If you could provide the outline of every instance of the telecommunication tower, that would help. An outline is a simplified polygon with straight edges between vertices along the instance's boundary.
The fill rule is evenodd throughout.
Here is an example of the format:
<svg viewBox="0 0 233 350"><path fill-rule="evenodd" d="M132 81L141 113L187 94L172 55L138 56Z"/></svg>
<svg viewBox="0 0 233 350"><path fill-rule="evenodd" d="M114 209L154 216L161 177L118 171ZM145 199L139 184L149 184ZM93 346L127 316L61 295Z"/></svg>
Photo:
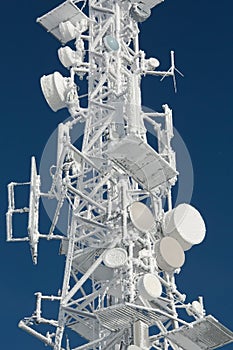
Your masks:
<svg viewBox="0 0 233 350"><path fill-rule="evenodd" d="M186 303L186 296L177 289L175 278L185 261L185 252L194 245L201 243L205 236L205 224L198 210L186 203L173 207L171 190L177 179L175 154L170 143L173 137L172 110L164 104L160 112L146 112L142 110L140 84L143 76L151 75L163 78L172 76L176 90L175 73L174 52L171 52L171 68L167 71L159 70L159 60L153 57L147 58L139 46L138 33L138 22L144 22L150 15L152 9L164 0L92 0L81 2L73 0L68 0L36 20L63 44L58 51L59 61L69 70L69 77L64 77L58 72L42 76L41 86L45 99L53 111L67 107L71 118L58 126L56 163L51 168L52 186L46 194L41 191L40 176L37 171L35 157L31 161L31 180L26 183L12 183L8 184L9 205L7 215L7 241L29 241L33 263L37 263L39 239L61 240L60 253L66 256L63 285L57 296L36 293L36 308L34 313L19 322L19 327L36 337L55 350L147 350L151 349L198 350L215 349L233 341L233 333L216 320L212 315L206 315L202 296L190 303ZM41 198L56 201L56 208L49 232L40 233L39 218ZM28 213L28 232L24 238L15 236L13 225L14 214ZM29 204L27 208L16 208L15 203L15 186L30 186ZM81 151L72 143L71 130L81 123L85 123L84 134ZM58 304L57 320L43 317L44 301L50 301ZM56 226L65 203L69 206L66 231L57 233ZM88 81L88 105L83 107L77 84L78 79ZM148 144L145 121L151 124L156 134L157 145L154 149Z"/></svg>

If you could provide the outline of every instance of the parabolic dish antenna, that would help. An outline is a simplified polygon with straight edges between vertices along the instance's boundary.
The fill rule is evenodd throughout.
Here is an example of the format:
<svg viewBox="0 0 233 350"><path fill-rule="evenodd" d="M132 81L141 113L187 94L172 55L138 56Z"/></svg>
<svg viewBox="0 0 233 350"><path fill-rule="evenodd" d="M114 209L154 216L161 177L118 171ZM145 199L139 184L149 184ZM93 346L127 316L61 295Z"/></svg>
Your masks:
<svg viewBox="0 0 233 350"><path fill-rule="evenodd" d="M113 36L109 35L108 35L104 37L104 43L106 47L109 51L117 51L119 48L119 44L117 40Z"/></svg>
<svg viewBox="0 0 233 350"><path fill-rule="evenodd" d="M126 264L127 258L127 253L124 249L120 248L113 248L108 250L107 250L105 254L104 255L103 261L106 266L112 268L118 268Z"/></svg>
<svg viewBox="0 0 233 350"><path fill-rule="evenodd" d="M155 248L157 255L156 253L156 258L158 266L163 270L169 272L171 272L176 269L182 267L185 261L185 255L183 250L181 246L177 240L171 237L163 237L157 244Z"/></svg>
<svg viewBox="0 0 233 350"><path fill-rule="evenodd" d="M160 64L159 60L155 58L152 57L148 59L148 63L149 67L152 67L154 69L158 68Z"/></svg>
<svg viewBox="0 0 233 350"><path fill-rule="evenodd" d="M58 72L54 72L53 74L47 75L42 76L40 82L42 91L47 102L51 109L55 112L62 108L66 107L66 102L65 104L67 91L66 79Z"/></svg>
<svg viewBox="0 0 233 350"><path fill-rule="evenodd" d="M129 212L130 218L135 228L142 232L146 233L147 232L153 227L154 223L154 218L152 213L148 207L144 204L140 202L133 202L129 207Z"/></svg>
<svg viewBox="0 0 233 350"><path fill-rule="evenodd" d="M161 283L158 278L154 275L150 273L146 273L146 274L140 277L138 281L138 289L140 296L150 301L151 300L158 298L162 293L162 287Z"/></svg>
<svg viewBox="0 0 233 350"><path fill-rule="evenodd" d="M180 244L184 250L190 249L193 245L201 243L205 237L206 229L204 221L200 213L195 208L188 204L181 204L169 212L165 213L165 217L164 234L171 237L175 238Z"/></svg>
<svg viewBox="0 0 233 350"><path fill-rule="evenodd" d="M74 51L68 46L64 46L66 47L61 47L58 51L58 56L60 61L63 65L64 67L68 68L74 65L76 65L75 64L77 60L75 56L75 51Z"/></svg>

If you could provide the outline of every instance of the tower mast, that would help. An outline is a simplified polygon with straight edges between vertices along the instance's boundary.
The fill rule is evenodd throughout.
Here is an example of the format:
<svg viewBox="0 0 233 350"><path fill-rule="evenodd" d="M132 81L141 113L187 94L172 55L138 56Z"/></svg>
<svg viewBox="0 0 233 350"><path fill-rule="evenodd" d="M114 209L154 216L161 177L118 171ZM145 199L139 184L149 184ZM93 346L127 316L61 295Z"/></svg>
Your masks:
<svg viewBox="0 0 233 350"><path fill-rule="evenodd" d="M57 147L57 160L53 167L51 190L42 194L34 156L31 165L31 181L24 186L30 185L29 208L15 208L14 189L19 183L8 184L9 206L7 214L7 241L29 240L33 262L37 263L39 238L61 240L60 253L66 256L63 285L57 296L36 293L36 309L32 316L21 320L18 326L56 350L141 350L158 349L191 350L214 349L233 341L233 333L222 325L211 315L206 315L201 297L191 303L186 303L186 296L177 289L174 278L184 264L186 251L196 244L201 243L205 236L205 224L198 210L186 203L172 208L171 190L177 179L175 155L171 145L173 135L172 112L168 105L163 105L160 112L146 112L142 110L141 97L141 78L147 74L163 78L170 76L175 80L174 52L171 52L171 68L167 71L159 70L159 61L153 57L147 58L139 46L138 22L143 22L150 16L152 8L160 4L163 0L151 0L142 2L111 0L89 0L88 4L73 0L68 0L39 18L38 22L59 40L63 46L58 51L60 62L69 70L69 77L64 77L58 72L42 76L41 81L42 92L53 112L67 107L71 118L58 125ZM39 226L40 197L57 202L51 226L46 234L41 234ZM12 221L14 214L28 212L28 234L23 238L15 238ZM44 300L58 303L57 320L44 318L42 314ZM71 135L73 127L85 122L84 135L81 150L76 147ZM64 204L70 208L67 214L67 229L63 232L55 233ZM87 108L83 104L78 89L79 80L87 79ZM151 147L147 141L146 121L155 130L154 143L158 147ZM182 317L182 310L186 310L187 316Z"/></svg>

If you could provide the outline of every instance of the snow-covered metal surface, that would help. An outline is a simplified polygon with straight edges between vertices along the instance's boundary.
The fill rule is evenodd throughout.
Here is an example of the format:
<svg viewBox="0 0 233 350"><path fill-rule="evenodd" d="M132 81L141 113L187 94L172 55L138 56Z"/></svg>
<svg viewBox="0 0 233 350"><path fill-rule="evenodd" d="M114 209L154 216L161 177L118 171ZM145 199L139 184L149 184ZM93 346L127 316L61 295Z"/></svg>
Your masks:
<svg viewBox="0 0 233 350"><path fill-rule="evenodd" d="M76 24L82 20L88 21L88 17L75 5L75 1L68 0L63 3L57 7L53 10L47 13L43 16L37 19L37 22L41 24L45 29L56 37L60 41L64 44L69 41L75 38L74 27L75 29Z"/></svg>
<svg viewBox="0 0 233 350"><path fill-rule="evenodd" d="M187 327L181 327L180 329L172 331L167 334L167 338L172 341L180 347L184 349L195 350L199 350L216 349L231 342L233 338L233 332L230 331L225 327L218 322L214 317L210 316L206 316L205 318L196 321L191 324Z"/></svg>
<svg viewBox="0 0 233 350"><path fill-rule="evenodd" d="M108 152L109 158L115 163L126 173L130 176L146 190L150 191L174 178L178 173L170 166L168 162L164 160L161 156L140 138L133 136L129 137L126 137L110 145Z"/></svg>
<svg viewBox="0 0 233 350"><path fill-rule="evenodd" d="M232 341L232 333L210 316L206 316L202 297L189 303L176 286L175 277L185 262L185 251L203 240L205 235L205 225L198 211L185 203L180 207L172 208L171 193L178 176L175 157L171 144L173 136L172 112L168 105L163 105L161 112L147 113L141 109L141 78L149 74L162 78L172 76L176 90L175 72L174 51L171 52L171 67L167 70L158 70L160 63L157 58L146 56L139 46L138 33L138 22L142 22L150 16L152 8L160 4L162 0L147 1L91 0L80 7L78 1L68 0L37 20L64 45L72 40L72 46L62 46L57 53L62 65L68 69L68 77L63 77L58 71L41 78L42 93L53 112L67 107L71 119L59 125L57 139L57 158L55 164L51 164L52 185L48 192L42 194L40 186L40 177L37 173L35 159L32 158L30 183L12 183L8 185L9 203L7 215L7 241L29 241L34 263L37 263L38 245L39 239L57 239L61 241L60 253L66 257L63 284L57 296L36 293L36 310L32 315L21 320L18 326L55 350L145 350L154 349L195 350L214 349ZM55 201L56 205L49 232L40 233L39 221L41 197L48 201ZM28 207L19 208L15 206L15 186L29 186L30 197ZM28 214L28 230L24 236L16 237L12 217L17 214ZM85 123L84 135L81 150L72 143L72 127ZM88 104L84 106L78 92L78 82L87 76ZM44 318L44 301L58 304L56 319ZM155 130L154 144L158 147L153 147L147 143L146 120ZM68 223L66 229L56 234L60 216ZM182 309L187 311L187 317L183 318ZM63 211L66 205L70 210Z"/></svg>

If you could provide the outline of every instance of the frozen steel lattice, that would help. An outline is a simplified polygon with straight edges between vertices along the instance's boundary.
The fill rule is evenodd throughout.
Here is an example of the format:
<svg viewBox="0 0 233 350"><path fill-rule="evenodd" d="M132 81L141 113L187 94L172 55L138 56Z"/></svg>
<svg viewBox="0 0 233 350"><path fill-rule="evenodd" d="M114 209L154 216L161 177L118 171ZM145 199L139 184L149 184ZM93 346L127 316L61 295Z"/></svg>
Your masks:
<svg viewBox="0 0 233 350"><path fill-rule="evenodd" d="M171 66L168 71L159 70L159 60L153 57L146 58L145 53L139 48L138 25L149 17L153 8L164 0L90 0L79 7L79 1L69 0L37 19L39 23L64 45L58 51L59 60L68 71L68 77L64 77L58 72L42 76L41 89L47 102L53 111L67 107L71 118L57 127L57 161L51 165L52 186L47 193L42 193L40 181L34 156L31 165L31 180L26 183L12 183L8 184L9 206L7 214L7 241L29 241L33 262L37 263L39 239L55 239L61 241L60 253L66 256L63 284L57 296L36 293L36 309L32 316L20 320L19 327L31 334L55 350L147 350L151 349L198 350L215 349L233 341L233 334L210 315L206 316L202 296L190 303L185 303L185 296L176 288L175 275L184 264L186 252L195 244L201 243L205 236L205 224L199 212L189 204L182 204L172 209L172 186L176 183L177 177L175 154L171 145L173 135L172 112L168 105L163 105L160 112L148 113L142 110L140 85L142 77L148 75L158 76L162 79L168 76L172 77L176 88L175 73L174 52L171 52ZM41 196L44 200L57 202L50 228L47 233L40 233L39 221ZM26 214L28 218L28 230L24 237L17 238L14 233L13 220L14 214ZM15 203L15 186L29 186L29 204L27 208L16 208ZM81 148L77 148L72 139L72 128L85 122L84 135ZM56 302L58 306L56 319L43 318L44 301ZM146 121L154 128L157 147L153 148L147 141ZM88 91L85 105L79 95L78 84L86 85ZM67 228L61 232L56 230L61 215L66 215ZM63 211L65 205L69 210Z"/></svg>

